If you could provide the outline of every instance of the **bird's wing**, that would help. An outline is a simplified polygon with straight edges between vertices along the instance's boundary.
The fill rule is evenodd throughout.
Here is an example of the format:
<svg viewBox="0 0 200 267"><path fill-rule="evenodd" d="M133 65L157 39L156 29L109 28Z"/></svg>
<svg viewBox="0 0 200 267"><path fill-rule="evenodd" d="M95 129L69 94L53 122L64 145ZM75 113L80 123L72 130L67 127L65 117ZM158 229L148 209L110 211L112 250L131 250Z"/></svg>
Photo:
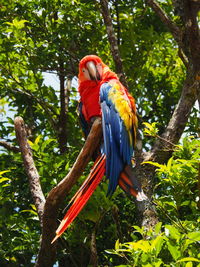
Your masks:
<svg viewBox="0 0 200 267"><path fill-rule="evenodd" d="M104 142L104 148L106 156L106 175L109 180L108 195L112 195L114 192L118 183L118 179L120 174L125 166L131 164L131 159L133 152L133 147L135 140L135 135L137 120L135 112L134 103L134 99L129 100L130 96L122 85L118 80L115 80L110 82L102 84L100 91L100 98L102 113L102 119Z"/></svg>
<svg viewBox="0 0 200 267"><path fill-rule="evenodd" d="M82 130L84 134L85 140L88 135L90 131L90 127L86 119L86 115L84 111L84 107L82 102L79 102L77 110L78 112L80 123Z"/></svg>

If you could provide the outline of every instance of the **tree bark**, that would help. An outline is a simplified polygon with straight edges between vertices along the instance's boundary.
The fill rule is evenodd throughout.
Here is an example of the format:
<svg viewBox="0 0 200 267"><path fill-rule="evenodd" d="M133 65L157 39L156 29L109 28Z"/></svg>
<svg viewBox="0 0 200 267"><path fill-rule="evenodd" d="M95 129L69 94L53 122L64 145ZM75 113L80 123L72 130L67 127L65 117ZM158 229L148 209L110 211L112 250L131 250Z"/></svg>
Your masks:
<svg viewBox="0 0 200 267"><path fill-rule="evenodd" d="M3 140L0 140L0 146L4 147L5 148L10 151L16 152L20 152L20 148L18 147L16 147L9 143Z"/></svg>
<svg viewBox="0 0 200 267"><path fill-rule="evenodd" d="M31 192L33 198L34 204L36 207L37 212L39 217L41 226L42 226L43 214L45 202L45 198L41 187L39 175L34 163L32 152L27 140L26 131L25 125L23 119L20 117L16 117L14 121L16 134L17 138L20 148L24 164L25 169L29 179L29 183Z"/></svg>

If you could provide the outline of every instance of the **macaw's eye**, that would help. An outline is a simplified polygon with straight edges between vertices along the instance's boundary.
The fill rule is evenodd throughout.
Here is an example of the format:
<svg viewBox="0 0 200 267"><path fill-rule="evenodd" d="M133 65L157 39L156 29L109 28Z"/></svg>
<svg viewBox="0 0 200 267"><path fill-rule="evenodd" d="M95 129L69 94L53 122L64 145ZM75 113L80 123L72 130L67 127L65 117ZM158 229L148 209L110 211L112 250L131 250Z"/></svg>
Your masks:
<svg viewBox="0 0 200 267"><path fill-rule="evenodd" d="M90 77L87 69L83 68L82 71L83 72L86 79L89 80L90 80Z"/></svg>

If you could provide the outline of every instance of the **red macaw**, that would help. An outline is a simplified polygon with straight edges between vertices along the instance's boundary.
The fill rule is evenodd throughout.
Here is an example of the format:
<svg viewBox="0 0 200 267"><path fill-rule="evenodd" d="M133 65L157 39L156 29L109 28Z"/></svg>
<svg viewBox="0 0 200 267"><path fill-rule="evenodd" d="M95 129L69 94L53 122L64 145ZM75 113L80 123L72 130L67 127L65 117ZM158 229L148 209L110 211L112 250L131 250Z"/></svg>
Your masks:
<svg viewBox="0 0 200 267"><path fill-rule="evenodd" d="M79 107L81 124L86 137L90 130L92 121L98 116L102 117L103 139L99 154L88 177L70 202L71 206L62 221L56 232L56 236L52 242L54 242L66 229L80 212L102 179L105 174L109 180L108 191L107 195L112 195L118 184L126 192L134 196L139 201L148 199L143 192L139 183L133 173L131 165L131 160L133 152L133 148L136 140L137 119L135 101L133 97L129 94L127 90L120 82L116 74L109 69L98 56L90 55L85 57L80 61L78 78L79 80L79 92L81 97Z"/></svg>

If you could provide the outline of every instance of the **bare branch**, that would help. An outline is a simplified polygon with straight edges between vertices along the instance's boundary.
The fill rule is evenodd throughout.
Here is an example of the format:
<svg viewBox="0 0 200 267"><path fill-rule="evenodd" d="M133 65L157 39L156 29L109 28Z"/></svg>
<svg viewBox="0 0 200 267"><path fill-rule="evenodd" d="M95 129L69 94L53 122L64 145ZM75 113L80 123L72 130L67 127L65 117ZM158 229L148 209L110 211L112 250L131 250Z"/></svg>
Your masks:
<svg viewBox="0 0 200 267"><path fill-rule="evenodd" d="M96 150L100 143L102 135L101 118L97 118L94 122L91 130L88 136L83 148L79 154L76 161L67 176L56 186L51 190L46 200L43 217L43 227L41 245L37 261L36 266L40 266L47 267L51 266L55 259L56 247L56 242L51 245L51 242L55 235L55 231L57 227L57 219L59 207L64 200L66 196L81 175L84 169L87 165L91 158L95 150Z"/></svg>
<svg viewBox="0 0 200 267"><path fill-rule="evenodd" d="M11 144L5 141L1 140L0 141L0 146L2 146L8 150L15 152L20 152L20 148L18 147L16 147Z"/></svg>
<svg viewBox="0 0 200 267"><path fill-rule="evenodd" d="M42 220L44 208L45 200L40 183L40 178L37 170L34 163L32 152L27 140L26 131L25 125L23 119L20 117L16 117L14 121L15 129L17 138L20 148L21 151L24 164L27 175L28 175L30 188L33 199L40 221L41 225L42 224Z"/></svg>
<svg viewBox="0 0 200 267"><path fill-rule="evenodd" d="M181 32L179 28L167 15L157 2L156 0L146 0L147 5L149 5L155 12L160 18L162 22L166 25L172 34L174 38L177 42L178 43L180 43L181 39Z"/></svg>

